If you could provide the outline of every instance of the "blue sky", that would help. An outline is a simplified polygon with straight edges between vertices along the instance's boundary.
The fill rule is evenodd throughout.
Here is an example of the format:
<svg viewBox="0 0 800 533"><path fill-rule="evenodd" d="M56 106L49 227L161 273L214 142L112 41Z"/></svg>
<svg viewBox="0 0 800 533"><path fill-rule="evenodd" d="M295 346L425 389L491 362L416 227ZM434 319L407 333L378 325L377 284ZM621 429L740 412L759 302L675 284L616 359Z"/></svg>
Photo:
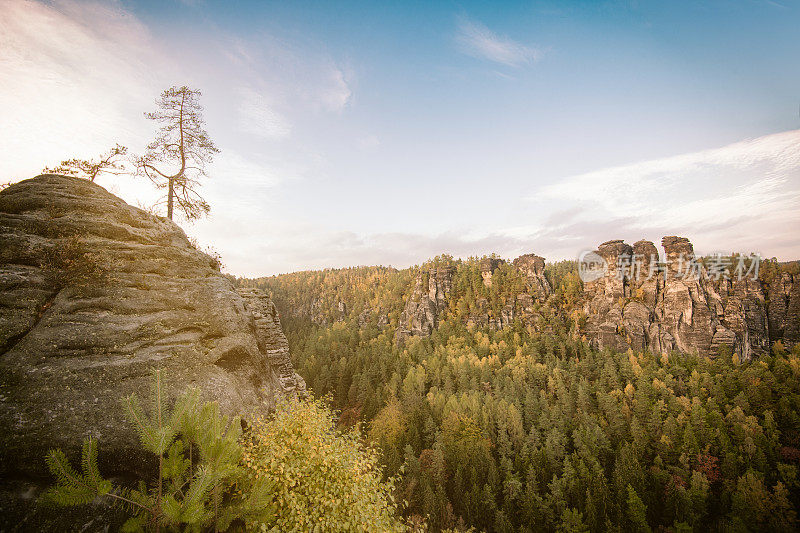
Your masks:
<svg viewBox="0 0 800 533"><path fill-rule="evenodd" d="M0 3L0 66L7 75L0 87L0 143L11 153L0 161L0 181L23 179L67 156L93 157L118 141L140 151L154 130L142 117L162 88L184 82L203 90L208 130L222 150L203 192L213 207L211 218L185 227L188 233L217 248L232 273L258 275L303 269L378 263L406 266L443 252L464 256L496 252L507 257L534 251L550 259L571 258L609 238L650 239L677 233L690 237L699 251L755 251L784 259L800 258L796 227L800 227L800 2L527 2L523 3L411 2L221 2L203 1L103 2L6 0ZM98 181L131 203L152 203L152 192L143 180L113 177Z"/></svg>

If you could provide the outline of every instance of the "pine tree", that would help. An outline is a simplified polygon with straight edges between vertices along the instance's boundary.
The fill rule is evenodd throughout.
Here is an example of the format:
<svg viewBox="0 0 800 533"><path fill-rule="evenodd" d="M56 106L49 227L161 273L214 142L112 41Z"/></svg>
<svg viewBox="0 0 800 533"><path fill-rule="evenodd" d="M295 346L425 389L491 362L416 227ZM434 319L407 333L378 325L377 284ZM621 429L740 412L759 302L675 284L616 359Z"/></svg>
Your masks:
<svg viewBox="0 0 800 533"><path fill-rule="evenodd" d="M154 483L140 482L136 490L115 485L102 477L97 466L98 444L96 439L88 439L84 442L81 465L83 472L77 473L61 450L52 450L47 457L48 467L56 478L56 485L44 494L45 501L62 506L82 505L101 497L123 506L132 514L123 526L122 531L162 530L179 527L197 531L226 531L234 521L270 520L274 511L272 482L264 478L256 479L247 475L242 464L242 450L239 440L241 429L240 420L221 415L217 402L200 403L200 390L191 387L179 398L172 409L166 409L160 371L155 371L153 392L149 415L135 394L123 400L127 416L134 425L143 447L158 457L158 474Z"/></svg>
<svg viewBox="0 0 800 533"><path fill-rule="evenodd" d="M627 489L628 494L627 501L627 514L631 528L631 531L635 531L641 533L650 533L651 529L648 524L646 514L647 509L632 486L628 484Z"/></svg>
<svg viewBox="0 0 800 533"><path fill-rule="evenodd" d="M163 92L157 102L158 110L144 115L149 119L156 121L162 125L155 140L148 145L146 153L135 160L137 172L147 177L160 189L166 189L167 216L171 221L175 207L189 220L196 219L208 214L211 206L198 194L199 179L207 176L205 167L219 151L206 131L199 99L201 92L185 86L179 87L173 86Z"/></svg>
<svg viewBox="0 0 800 533"><path fill-rule="evenodd" d="M47 173L74 176L82 176L94 182L97 176L104 173L117 175L127 172L124 163L120 160L127 152L128 148L117 143L116 146L100 156L97 160L84 160L75 158L67 160L63 160L58 166L51 168L47 167L42 170L43 175Z"/></svg>

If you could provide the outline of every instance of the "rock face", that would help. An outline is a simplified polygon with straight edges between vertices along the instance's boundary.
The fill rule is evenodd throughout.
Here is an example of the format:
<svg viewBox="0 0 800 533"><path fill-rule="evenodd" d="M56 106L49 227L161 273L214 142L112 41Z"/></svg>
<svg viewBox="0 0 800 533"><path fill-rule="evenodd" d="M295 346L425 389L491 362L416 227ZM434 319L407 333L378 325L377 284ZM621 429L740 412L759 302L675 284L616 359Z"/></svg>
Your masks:
<svg viewBox="0 0 800 533"><path fill-rule="evenodd" d="M452 282L455 271L454 267L440 267L420 271L415 280L415 285L406 303L395 332L395 342L400 343L409 336L428 336L438 327L441 315L448 309L448 301L451 295ZM513 262L514 267L523 274L527 282L527 288L512 301L503 306L498 312L492 313L487 299L482 297L477 299L475 312L466 317L466 323L471 326L499 329L511 326L517 317L524 319L534 316L534 301L546 299L553 291L544 273L545 259L532 253L517 257ZM495 257L485 257L479 261L478 266L484 286L491 289L494 272L506 261Z"/></svg>
<svg viewBox="0 0 800 533"><path fill-rule="evenodd" d="M494 257L486 257L481 260L479 266L484 285L491 288L492 282L492 277L495 270L506 262L504 260Z"/></svg>
<svg viewBox="0 0 800 533"><path fill-rule="evenodd" d="M790 346L797 342L792 332L796 332L800 313L790 311L791 305L798 306L797 287L788 274L770 290L776 295L767 307L766 289L761 282L748 276L726 278L698 268L692 245L687 238L673 236L663 237L664 261L660 261L655 245L648 241L639 241L632 247L618 239L601 244L596 252L606 263L605 274L597 279L585 281L584 289L588 336L595 346L638 350L695 352L705 355L714 355L725 345L745 360L770 350L770 343L780 339Z"/></svg>
<svg viewBox="0 0 800 533"><path fill-rule="evenodd" d="M280 383L282 392L291 396L303 397L307 395L305 380L295 372L291 361L288 342L283 332L277 308L274 303L263 290L252 288L240 288L235 291L244 299L246 307L252 312L254 318L256 338L260 352L266 355L270 367L276 375Z"/></svg>
<svg viewBox="0 0 800 533"><path fill-rule="evenodd" d="M450 267L440 267L420 272L416 278L414 288L400 317L398 327L395 333L395 342L400 343L409 336L429 336L438 325L440 315L447 307L447 299L451 292L454 269Z"/></svg>
<svg viewBox="0 0 800 533"><path fill-rule="evenodd" d="M50 447L60 447L73 457L84 438L93 434L101 440L101 468L110 476L140 467L137 438L122 414L119 398L132 393L148 397L154 368L163 368L167 391L175 393L192 384L200 387L205 398L218 401L223 412L230 414L266 413L279 396L303 394L304 382L293 371L275 307L262 293L235 291L230 281L220 274L215 260L193 248L178 225L128 205L96 184L80 179L54 175L44 175L12 185L0 192L0 429L4 435L0 449L0 480L49 481L42 457Z"/></svg>
<svg viewBox="0 0 800 533"><path fill-rule="evenodd" d="M768 310L769 324L769 334L771 339L780 339L786 347L790 347L800 342L800 301L800 276L784 273L772 282L768 290L769 302Z"/></svg>
<svg viewBox="0 0 800 533"><path fill-rule="evenodd" d="M529 290L528 292L540 298L546 298L552 291L550 284L544 274L545 262L544 258L534 254L525 254L513 260L513 265L525 276L528 283Z"/></svg>

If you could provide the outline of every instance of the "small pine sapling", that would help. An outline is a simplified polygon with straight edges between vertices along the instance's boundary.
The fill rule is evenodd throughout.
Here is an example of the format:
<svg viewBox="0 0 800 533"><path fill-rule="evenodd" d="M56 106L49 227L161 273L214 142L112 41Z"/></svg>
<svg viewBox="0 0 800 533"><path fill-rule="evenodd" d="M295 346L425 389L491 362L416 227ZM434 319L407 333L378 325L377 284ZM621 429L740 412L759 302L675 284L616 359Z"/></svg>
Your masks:
<svg viewBox="0 0 800 533"><path fill-rule="evenodd" d="M140 481L136 490L115 485L101 476L97 462L98 444L96 439L87 439L83 446L80 474L75 470L61 450L51 450L47 457L48 467L56 478L56 484L43 495L44 501L61 506L83 505L101 498L123 506L131 515L121 529L127 532L181 528L193 531L227 531L235 522L269 521L274 514L273 491L274 483L265 478L253 479L242 466L241 427L240 418L221 415L217 402L201 403L199 389L190 387L169 410L165 407L161 372L156 370L149 414L135 394L123 399L126 414L137 430L142 446L158 457L158 475L154 483Z"/></svg>

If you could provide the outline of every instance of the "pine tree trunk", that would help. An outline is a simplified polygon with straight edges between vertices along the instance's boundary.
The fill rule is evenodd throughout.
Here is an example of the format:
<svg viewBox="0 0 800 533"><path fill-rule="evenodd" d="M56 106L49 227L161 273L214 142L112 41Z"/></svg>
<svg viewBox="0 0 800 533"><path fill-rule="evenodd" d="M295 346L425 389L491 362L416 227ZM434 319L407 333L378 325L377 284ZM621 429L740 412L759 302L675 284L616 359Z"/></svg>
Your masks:
<svg viewBox="0 0 800 533"><path fill-rule="evenodd" d="M170 178L168 184L168 198L167 213L167 217L171 220L173 219L173 215L174 179Z"/></svg>

